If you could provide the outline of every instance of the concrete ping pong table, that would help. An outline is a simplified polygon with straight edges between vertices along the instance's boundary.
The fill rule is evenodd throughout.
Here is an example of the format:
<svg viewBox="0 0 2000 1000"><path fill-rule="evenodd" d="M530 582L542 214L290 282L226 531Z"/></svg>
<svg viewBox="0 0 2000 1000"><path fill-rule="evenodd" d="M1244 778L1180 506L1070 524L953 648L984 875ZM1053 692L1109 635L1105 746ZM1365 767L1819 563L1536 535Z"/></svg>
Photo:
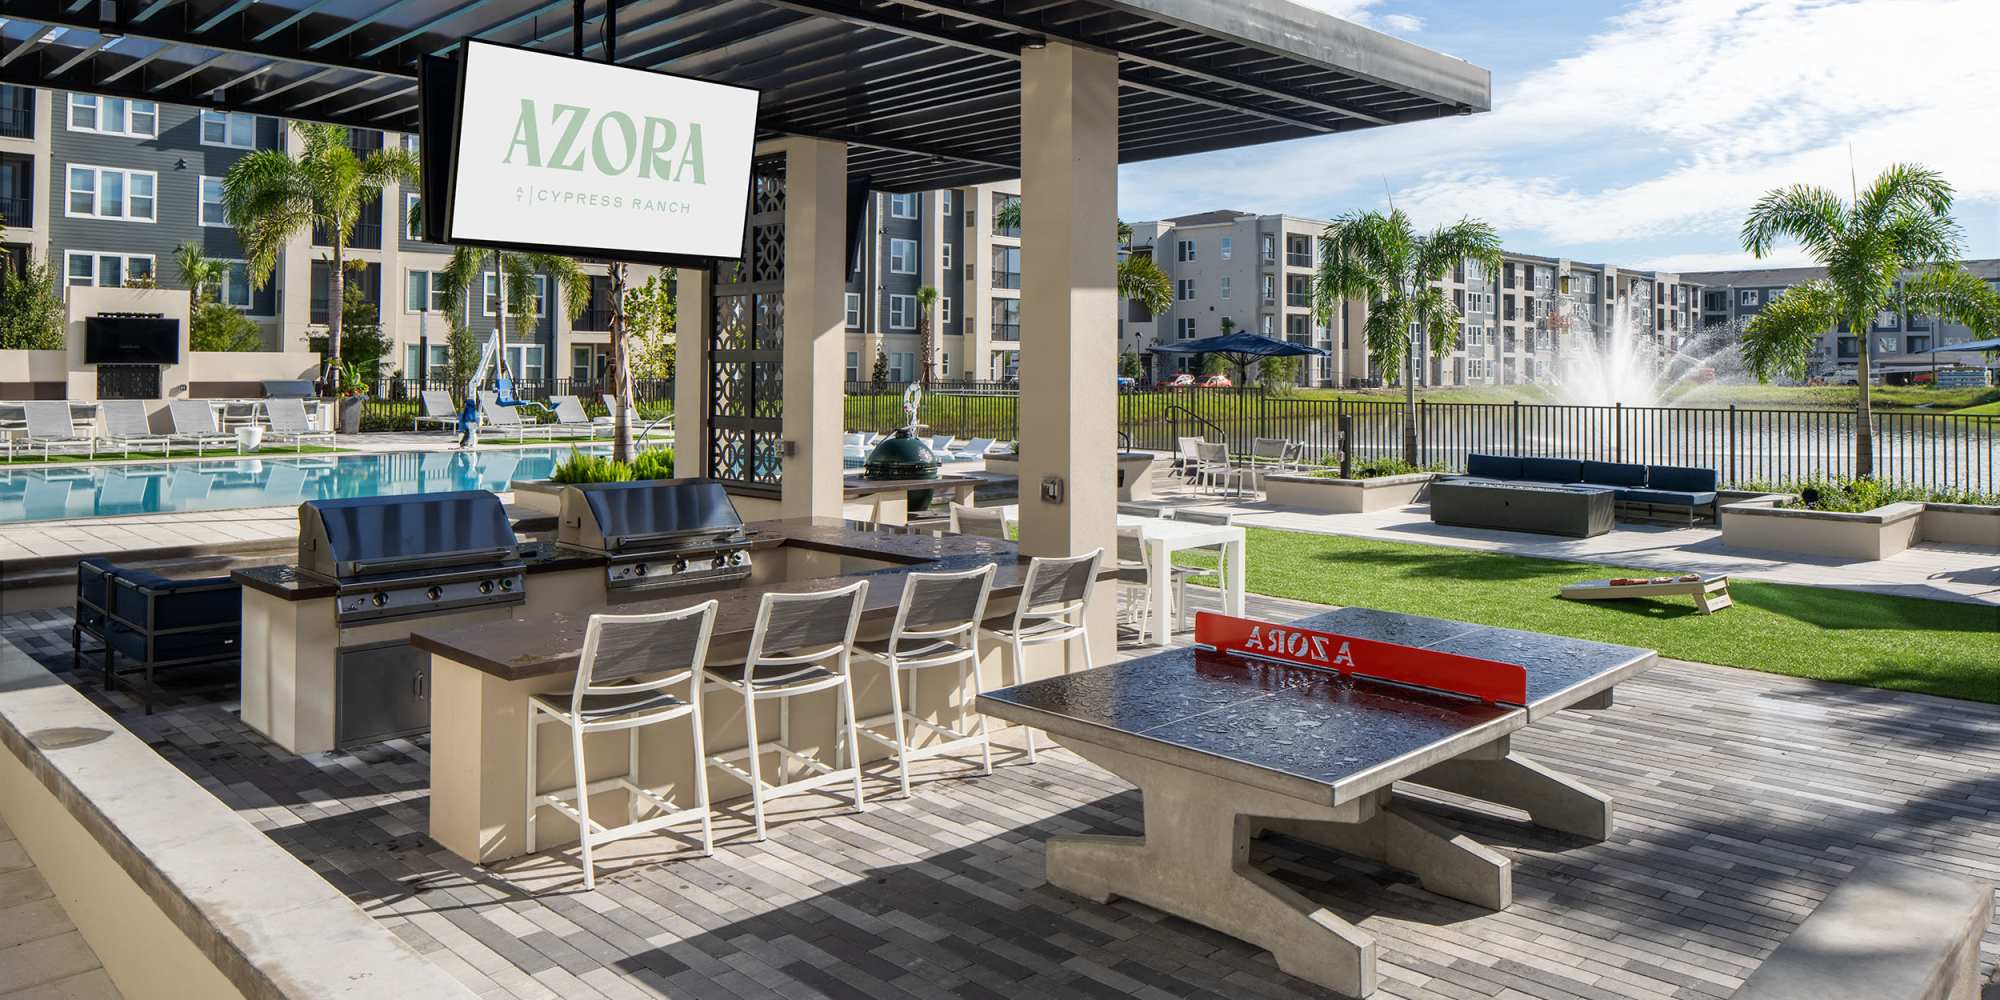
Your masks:
<svg viewBox="0 0 2000 1000"><path fill-rule="evenodd" d="M1144 836L1063 836L1047 844L1047 875L1051 884L1098 902L1126 897L1265 948L1289 974L1354 997L1376 989L1374 937L1249 864L1249 841L1269 830L1411 871L1429 891L1495 910L1511 904L1511 861L1407 807L1393 787L1404 781L1521 809L1538 825L1599 841L1611 834L1611 799L1511 751L1510 734L1559 710L1609 708L1614 686L1653 664L1654 651L1360 608L1346 608L1283 625L1202 613L1197 620L1196 646L982 694L980 712L1047 731L1073 752L1136 785L1143 794Z"/></svg>

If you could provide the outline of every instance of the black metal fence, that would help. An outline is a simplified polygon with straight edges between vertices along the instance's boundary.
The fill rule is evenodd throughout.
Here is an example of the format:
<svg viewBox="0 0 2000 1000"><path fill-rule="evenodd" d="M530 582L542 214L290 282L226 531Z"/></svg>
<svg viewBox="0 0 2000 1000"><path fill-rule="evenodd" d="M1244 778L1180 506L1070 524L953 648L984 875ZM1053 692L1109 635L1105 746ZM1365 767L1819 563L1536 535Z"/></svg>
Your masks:
<svg viewBox="0 0 2000 1000"><path fill-rule="evenodd" d="M1463 470L1466 455L1474 452L1713 468L1730 484L1853 476L1856 415L1852 410L1788 410L1729 407L1693 408L1418 402L1416 412L1419 464ZM1342 418L1351 418L1352 450L1357 461L1403 457L1404 403L1205 390L1121 392L1118 397L1119 428L1130 447L1170 452L1182 436L1226 441L1234 451L1247 452L1254 437L1282 438L1303 443L1310 460L1336 458ZM1915 487L2000 493L2000 416L1886 410L1875 414L1875 477ZM1016 386L1004 392L960 390L948 384L935 386L925 397L919 417L936 434L1009 440L1019 435ZM899 387L849 386L845 430L883 431L903 424Z"/></svg>
<svg viewBox="0 0 2000 1000"><path fill-rule="evenodd" d="M421 394L426 391L440 391L449 393L454 409L462 405L464 386L455 384L444 374L435 374L428 379L394 377L382 379L374 383L364 406L362 428L364 432L409 430L422 410ZM554 396L576 396L592 417L608 415L608 410L599 397L613 389L607 380L556 378L536 380L515 380L512 384L515 397L549 405ZM673 380L634 380L634 401L643 418L654 419L672 410L674 397ZM547 416L530 411L526 417Z"/></svg>

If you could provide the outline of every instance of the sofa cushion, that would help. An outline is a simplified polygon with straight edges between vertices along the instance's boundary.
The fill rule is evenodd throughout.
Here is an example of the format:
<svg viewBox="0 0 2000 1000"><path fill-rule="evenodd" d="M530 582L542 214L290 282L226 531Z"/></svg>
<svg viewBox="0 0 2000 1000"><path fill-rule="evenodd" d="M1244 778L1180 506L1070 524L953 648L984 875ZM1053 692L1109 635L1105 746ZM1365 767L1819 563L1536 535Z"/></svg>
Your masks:
<svg viewBox="0 0 2000 1000"><path fill-rule="evenodd" d="M176 580L137 570L121 570L117 577L122 585L115 587L114 610L118 617L129 623L161 629L185 628L240 622L242 606L241 586L232 584L228 577ZM155 623L149 622L147 596L140 587L159 592L153 601L161 620Z"/></svg>
<svg viewBox="0 0 2000 1000"><path fill-rule="evenodd" d="M239 654L240 629L220 626L198 631L163 634L156 637L154 662L167 662L190 659L222 659ZM145 635L141 631L114 623L106 638L107 644L122 656L136 662L144 662L146 651Z"/></svg>
<svg viewBox="0 0 2000 1000"><path fill-rule="evenodd" d="M1716 492L1690 491L1676 491L1648 488L1644 489L1617 489L1617 499L1621 502L1674 506L1705 507L1713 505L1717 498Z"/></svg>
<svg viewBox="0 0 2000 1000"><path fill-rule="evenodd" d="M1467 476L1495 479L1522 479L1522 462L1521 458L1473 453L1467 456L1466 472Z"/></svg>
<svg viewBox="0 0 2000 1000"><path fill-rule="evenodd" d="M1689 492L1712 492L1718 489L1718 475L1714 470L1705 468L1655 465L1648 467L1648 485L1655 489Z"/></svg>
<svg viewBox="0 0 2000 1000"><path fill-rule="evenodd" d="M1647 467L1641 464L1586 461L1581 463L1582 482L1628 488L1644 487L1648 485Z"/></svg>
<svg viewBox="0 0 2000 1000"><path fill-rule="evenodd" d="M1548 458L1524 458L1520 460L1521 470L1520 478L1530 481L1567 484L1581 481L1581 462L1573 460Z"/></svg>
<svg viewBox="0 0 2000 1000"><path fill-rule="evenodd" d="M92 557L78 561L77 570L77 602L73 619L82 629L93 634L98 634L103 624L103 610L109 607L112 579L118 568L106 558Z"/></svg>

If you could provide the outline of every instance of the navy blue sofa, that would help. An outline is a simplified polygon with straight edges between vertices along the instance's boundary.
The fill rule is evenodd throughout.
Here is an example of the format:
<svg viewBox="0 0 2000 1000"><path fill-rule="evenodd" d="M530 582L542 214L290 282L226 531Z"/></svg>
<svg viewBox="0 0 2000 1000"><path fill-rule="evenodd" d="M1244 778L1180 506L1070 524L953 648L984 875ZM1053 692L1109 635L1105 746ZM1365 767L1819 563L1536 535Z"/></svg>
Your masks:
<svg viewBox="0 0 2000 1000"><path fill-rule="evenodd" d="M155 676L162 669L224 664L239 661L242 613L241 587L229 578L172 579L141 570L106 566L91 569L109 579L108 603L102 617L105 688L116 688L120 676L142 674L143 682L136 686L146 713L151 714L158 687ZM84 568L79 568L79 618L86 611L82 604ZM233 678L214 686L229 687ZM118 659L129 661L122 668Z"/></svg>
<svg viewBox="0 0 2000 1000"><path fill-rule="evenodd" d="M1476 454L1467 455L1467 477L1502 481L1604 486L1614 490L1618 513L1627 519L1656 520L1692 524L1704 518L1714 520L1720 478L1714 470L1702 468Z"/></svg>

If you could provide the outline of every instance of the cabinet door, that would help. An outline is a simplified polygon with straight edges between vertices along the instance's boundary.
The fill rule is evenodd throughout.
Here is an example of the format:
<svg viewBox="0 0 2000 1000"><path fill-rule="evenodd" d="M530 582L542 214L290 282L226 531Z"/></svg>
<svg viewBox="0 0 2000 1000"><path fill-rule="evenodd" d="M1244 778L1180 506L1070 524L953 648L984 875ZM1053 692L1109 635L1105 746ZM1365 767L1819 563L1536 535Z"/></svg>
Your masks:
<svg viewBox="0 0 2000 1000"><path fill-rule="evenodd" d="M429 702L429 656L401 641L342 649L337 658L336 742L342 746L375 741L427 731L430 725Z"/></svg>

